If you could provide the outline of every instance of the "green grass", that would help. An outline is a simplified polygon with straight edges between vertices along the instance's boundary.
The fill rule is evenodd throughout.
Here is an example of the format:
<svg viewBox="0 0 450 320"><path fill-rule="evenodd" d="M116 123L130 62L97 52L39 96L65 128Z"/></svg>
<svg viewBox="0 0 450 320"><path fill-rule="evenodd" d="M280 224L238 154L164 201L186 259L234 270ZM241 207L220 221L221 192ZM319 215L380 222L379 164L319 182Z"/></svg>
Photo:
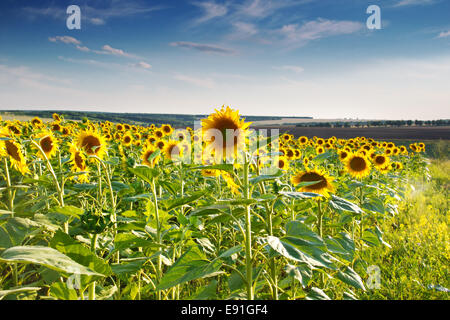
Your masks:
<svg viewBox="0 0 450 320"><path fill-rule="evenodd" d="M380 268L381 284L379 289L369 290L360 296L361 299L449 299L448 287L450 288L449 273L450 251L448 231L449 214L448 197L448 190L450 178L450 160L433 160L430 166L430 173L431 179L423 179L409 182L415 187L410 189L400 207L398 215L386 221L381 227L385 236L385 241L389 243L392 248L384 247L371 248L364 251L363 258L368 265L375 265Z"/></svg>

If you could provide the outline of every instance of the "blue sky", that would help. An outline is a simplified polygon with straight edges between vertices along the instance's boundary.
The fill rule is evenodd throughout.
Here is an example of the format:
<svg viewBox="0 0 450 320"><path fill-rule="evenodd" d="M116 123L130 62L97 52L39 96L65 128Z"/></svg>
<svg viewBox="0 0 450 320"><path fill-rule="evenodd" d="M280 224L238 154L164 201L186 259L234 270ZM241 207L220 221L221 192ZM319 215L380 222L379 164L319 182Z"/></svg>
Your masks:
<svg viewBox="0 0 450 320"><path fill-rule="evenodd" d="M0 7L0 109L48 109L162 113L209 113L225 103L247 115L312 116L318 118L425 119L450 118L450 0L306 0L182 1L100 0L42 1L2 0ZM69 30L66 26L66 8L73 3L81 8L81 30ZM368 5L377 5L381 8L382 30L369 30L366 26Z"/></svg>

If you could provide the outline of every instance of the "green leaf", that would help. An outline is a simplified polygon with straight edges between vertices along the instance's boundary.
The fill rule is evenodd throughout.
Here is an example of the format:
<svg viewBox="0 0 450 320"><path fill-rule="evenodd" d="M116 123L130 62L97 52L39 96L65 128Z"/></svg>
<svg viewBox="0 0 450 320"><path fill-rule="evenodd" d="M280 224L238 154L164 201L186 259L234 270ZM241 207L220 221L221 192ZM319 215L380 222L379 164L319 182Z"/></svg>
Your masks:
<svg viewBox="0 0 450 320"><path fill-rule="evenodd" d="M22 287L20 288L13 289L7 290L0 290L0 300L1 300L6 296L13 294L20 293L24 292L37 291L41 289L40 287Z"/></svg>
<svg viewBox="0 0 450 320"><path fill-rule="evenodd" d="M360 277L352 268L348 267L347 267L345 271L343 272L340 270L338 271L337 278L341 280L341 281L354 287L358 289L361 289L365 291L365 288L363 282Z"/></svg>
<svg viewBox="0 0 450 320"><path fill-rule="evenodd" d="M79 218L84 212L84 210L80 208L78 208L74 206L68 205L69 206L60 207L56 207L52 208L52 212L62 214L66 216Z"/></svg>
<svg viewBox="0 0 450 320"><path fill-rule="evenodd" d="M107 276L111 274L111 270L108 264L104 260L100 258L96 255L89 249L79 242L73 239L68 235L63 232L58 230L50 242L51 247L66 255L78 263L91 269L100 274Z"/></svg>
<svg viewBox="0 0 450 320"><path fill-rule="evenodd" d="M233 247L220 254L217 258L218 259L229 257L239 252L243 249L242 245L238 245L238 246Z"/></svg>
<svg viewBox="0 0 450 320"><path fill-rule="evenodd" d="M4 249L12 247L21 245L23 241L32 230L33 223L31 220L24 218L10 218L5 222L0 225L0 249Z"/></svg>
<svg viewBox="0 0 450 320"><path fill-rule="evenodd" d="M69 289L66 284L67 283L58 282L54 282L50 287L50 295L58 299L59 300L78 300L78 296L76 290L72 288L73 289Z"/></svg>
<svg viewBox="0 0 450 320"><path fill-rule="evenodd" d="M226 205L210 205L212 206L208 206L197 208L197 209L190 212L189 215L190 216L204 216L218 214L225 213L222 211L228 209L228 206Z"/></svg>
<svg viewBox="0 0 450 320"><path fill-rule="evenodd" d="M185 282L201 278L214 276L223 272L219 272L222 262L218 260L215 260L211 262L208 261L198 246L190 246L187 250L167 271L157 286L157 290L164 290Z"/></svg>
<svg viewBox="0 0 450 320"><path fill-rule="evenodd" d="M0 261L7 263L14 263L35 264L42 265L56 271L72 274L79 274L93 276L104 276L76 262L67 256L52 248L40 246L17 246L5 250L0 256Z"/></svg>
<svg viewBox="0 0 450 320"><path fill-rule="evenodd" d="M128 277L132 275L137 273L142 267L146 261L147 260L136 260L126 263L116 264L112 264L111 266L112 272L116 275L121 276L122 279L126 281Z"/></svg>
<svg viewBox="0 0 450 320"><path fill-rule="evenodd" d="M291 276L302 284L302 287L305 288L308 286L313 274L312 270L310 266L306 264L301 264L297 266L292 265L288 264L286 267L286 270L287 274Z"/></svg>
<svg viewBox="0 0 450 320"><path fill-rule="evenodd" d="M129 171L139 178L148 183L151 184L153 179L159 175L158 170L144 166L136 166L138 167L128 169Z"/></svg>
<svg viewBox="0 0 450 320"><path fill-rule="evenodd" d="M190 300L216 300L217 298L216 292L217 290L217 286L218 282L216 280L212 280L205 288L198 293L197 293L193 295L188 298Z"/></svg>
<svg viewBox="0 0 450 320"><path fill-rule="evenodd" d="M352 263L354 255L355 246L353 241L348 234L342 232L332 238L331 235L327 237L325 241L327 247L329 251L336 254L340 257Z"/></svg>
<svg viewBox="0 0 450 320"><path fill-rule="evenodd" d="M162 246L160 245L159 245L153 241L141 238L133 234L129 233L118 233L115 238L114 243L115 250L119 250L130 249L139 247L143 247L143 248L147 247L158 248Z"/></svg>
<svg viewBox="0 0 450 320"><path fill-rule="evenodd" d="M283 192L279 192L279 194L290 198L297 199L301 200L306 199L318 197L322 197L322 195L316 193L306 192L289 192L281 191Z"/></svg>
<svg viewBox="0 0 450 320"><path fill-rule="evenodd" d="M228 164L224 163L226 164L207 165L198 166L190 168L188 169L195 170L199 169L212 170L222 170L230 172L233 171L233 164Z"/></svg>
<svg viewBox="0 0 450 320"><path fill-rule="evenodd" d="M359 206L342 198L332 195L332 199L329 202L330 206L335 209L339 211L347 211L359 214L363 212Z"/></svg>
<svg viewBox="0 0 450 320"><path fill-rule="evenodd" d="M303 223L299 221L291 221L286 224L286 236L298 238L304 240L306 245L314 246L323 250L326 250L323 240L318 234L313 231Z"/></svg>
<svg viewBox="0 0 450 320"><path fill-rule="evenodd" d="M277 171L275 174L271 175L260 175L249 179L249 183L252 185L254 185L260 182L273 180L282 176L283 176L283 171L279 169L277 169Z"/></svg>
<svg viewBox="0 0 450 320"><path fill-rule="evenodd" d="M304 263L310 266L316 266L321 267L326 266L321 262L315 259L310 257L298 249L294 245L276 237L272 236L268 236L267 241L270 247L277 252L283 256L291 260L299 262Z"/></svg>
<svg viewBox="0 0 450 320"><path fill-rule="evenodd" d="M315 157L314 157L312 161L316 163L320 163L324 161L333 155L334 154L328 151L327 152L320 154Z"/></svg>
<svg viewBox="0 0 450 320"><path fill-rule="evenodd" d="M191 195L180 198L162 201L160 202L165 208L168 211L178 207L181 206L191 203L204 196L206 192L202 191L197 191L199 192L196 192Z"/></svg>
<svg viewBox="0 0 450 320"><path fill-rule="evenodd" d="M320 289L315 287L312 287L306 298L306 300L331 300L331 298L327 295Z"/></svg>

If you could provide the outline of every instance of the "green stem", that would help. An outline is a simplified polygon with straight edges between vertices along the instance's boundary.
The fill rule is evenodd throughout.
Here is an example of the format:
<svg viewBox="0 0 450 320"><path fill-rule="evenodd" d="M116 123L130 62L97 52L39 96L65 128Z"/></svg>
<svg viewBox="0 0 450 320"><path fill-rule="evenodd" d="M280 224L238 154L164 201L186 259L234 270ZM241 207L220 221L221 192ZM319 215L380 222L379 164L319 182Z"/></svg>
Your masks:
<svg viewBox="0 0 450 320"><path fill-rule="evenodd" d="M161 227L159 215L158 202L157 198L156 187L154 179L152 179L152 191L155 209L155 217L157 229L157 233L156 238L157 244L161 244ZM157 260L157 265L156 272L157 282L159 285L161 278L161 274L162 264L161 255L158 255ZM157 290L157 299L161 301L161 291Z"/></svg>
<svg viewBox="0 0 450 320"><path fill-rule="evenodd" d="M14 200L11 188L11 181L9 171L7 158L5 156L4 160L4 164L5 168L6 179L8 190L8 201L9 203L8 208L11 213L11 217L14 217L13 206L14 208L13 204Z"/></svg>
<svg viewBox="0 0 450 320"><path fill-rule="evenodd" d="M59 203L61 207L64 207L64 192L60 186L58 179L48 158L43 150L39 144L32 140L31 142L35 145L40 152L44 159L46 164L47 168L51 174L55 184L59 198ZM64 227L65 233L69 234L68 233L68 222L64 222Z"/></svg>
<svg viewBox="0 0 450 320"><path fill-rule="evenodd" d="M89 300L95 300L95 288L96 282L94 280L89 286L89 290L88 292L89 296ZM95 254L97 243L98 238L98 234L94 234L91 240L91 251Z"/></svg>
<svg viewBox="0 0 450 320"><path fill-rule="evenodd" d="M253 284L253 280L252 271L253 271L252 264L252 250L251 227L251 217L250 206L246 204L246 234L245 239L246 259L247 295L248 300L254 300ZM244 166L244 185L243 183L244 191L244 195L245 199L250 199L249 188L249 179L248 174L249 164L246 159Z"/></svg>

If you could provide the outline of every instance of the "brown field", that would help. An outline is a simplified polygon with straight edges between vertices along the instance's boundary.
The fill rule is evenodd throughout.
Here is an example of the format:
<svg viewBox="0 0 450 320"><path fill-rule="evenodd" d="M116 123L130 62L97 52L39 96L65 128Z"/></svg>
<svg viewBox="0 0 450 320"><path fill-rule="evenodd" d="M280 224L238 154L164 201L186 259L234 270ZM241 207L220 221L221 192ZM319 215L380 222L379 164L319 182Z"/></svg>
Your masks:
<svg viewBox="0 0 450 320"><path fill-rule="evenodd" d="M262 129L279 129L281 134L287 132L294 135L296 138L300 136L306 136L310 138L314 136L325 138L329 138L333 136L338 138L347 139L362 136L369 137L378 140L450 140L450 126L434 127L375 127L353 128L338 128L316 127L275 126L252 126L255 130Z"/></svg>

